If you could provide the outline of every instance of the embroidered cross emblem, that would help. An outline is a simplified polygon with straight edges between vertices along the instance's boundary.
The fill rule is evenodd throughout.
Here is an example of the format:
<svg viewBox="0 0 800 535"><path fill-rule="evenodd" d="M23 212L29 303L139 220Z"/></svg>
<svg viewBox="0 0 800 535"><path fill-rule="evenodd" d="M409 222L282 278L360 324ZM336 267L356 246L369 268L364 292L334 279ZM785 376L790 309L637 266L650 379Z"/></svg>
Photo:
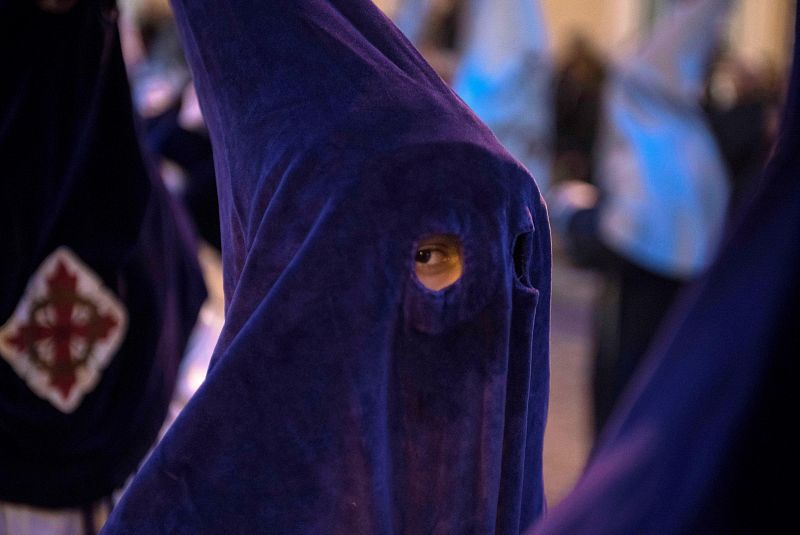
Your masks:
<svg viewBox="0 0 800 535"><path fill-rule="evenodd" d="M49 256L30 280L24 296L11 318L0 330L0 352L36 394L46 399L62 412L71 412L78 406L84 395L93 389L114 351L118 348L126 327L126 314L120 303L102 284L98 277L69 250L62 247Z"/></svg>

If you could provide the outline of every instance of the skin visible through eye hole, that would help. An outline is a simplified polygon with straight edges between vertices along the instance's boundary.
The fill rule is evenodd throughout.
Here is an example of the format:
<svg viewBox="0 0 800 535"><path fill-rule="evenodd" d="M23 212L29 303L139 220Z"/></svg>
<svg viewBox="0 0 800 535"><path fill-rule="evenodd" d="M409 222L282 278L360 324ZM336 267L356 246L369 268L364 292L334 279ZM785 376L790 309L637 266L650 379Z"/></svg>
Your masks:
<svg viewBox="0 0 800 535"><path fill-rule="evenodd" d="M446 288L456 282L461 276L463 267L462 262L462 252L460 242L454 235L433 235L421 239L415 252L415 272L418 279L426 288L436 291Z"/></svg>

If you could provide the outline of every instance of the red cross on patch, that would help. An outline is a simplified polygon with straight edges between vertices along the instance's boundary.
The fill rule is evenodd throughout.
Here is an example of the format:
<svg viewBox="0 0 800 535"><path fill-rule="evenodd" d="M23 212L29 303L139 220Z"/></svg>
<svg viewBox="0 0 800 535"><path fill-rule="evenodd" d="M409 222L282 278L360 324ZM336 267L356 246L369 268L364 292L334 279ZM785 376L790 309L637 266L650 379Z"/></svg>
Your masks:
<svg viewBox="0 0 800 535"><path fill-rule="evenodd" d="M123 306L93 271L80 261L76 255L66 247L61 247L52 253L33 275L20 302L9 320L0 329L0 354L35 393L66 413L74 411L87 393L93 389L122 341L127 327L127 315Z"/></svg>

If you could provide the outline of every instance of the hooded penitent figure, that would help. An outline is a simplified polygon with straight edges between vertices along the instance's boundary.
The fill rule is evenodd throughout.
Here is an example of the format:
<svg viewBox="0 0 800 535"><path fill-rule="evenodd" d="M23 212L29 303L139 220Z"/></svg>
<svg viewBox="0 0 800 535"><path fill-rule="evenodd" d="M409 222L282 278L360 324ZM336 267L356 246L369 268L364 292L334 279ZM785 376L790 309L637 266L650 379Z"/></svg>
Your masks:
<svg viewBox="0 0 800 535"><path fill-rule="evenodd" d="M532 532L538 534L696 533L778 533L796 521L796 498L791 490L798 472L798 435L794 431L798 401L797 377L798 307L800 300L800 113L800 35L796 31L794 69L776 150L760 181L759 191L724 241L718 258L704 275L682 297L601 438L589 466L571 494Z"/></svg>
<svg viewBox="0 0 800 535"><path fill-rule="evenodd" d="M109 2L82 0L75 2L4 2L0 7L0 45L6 52L0 89L0 233L4 247L0 271L0 501L50 508L87 508L121 488L155 440L164 419L185 344L206 293L191 235L187 234L159 180L153 178L138 141L116 27L116 8Z"/></svg>
<svg viewBox="0 0 800 535"><path fill-rule="evenodd" d="M726 218L729 188L725 167L699 104L703 81L714 48L720 37L732 0L676 0L662 13L642 47L612 69L605 95L604 123L599 136L597 171L597 194L585 183L562 185L551 195L555 226L561 230L574 257L604 272L604 284L596 303L593 402L595 431L600 431L681 287L704 270L714 256Z"/></svg>
<svg viewBox="0 0 800 535"><path fill-rule="evenodd" d="M550 260L548 221L534 181L427 65L394 26L368 0L233 1L173 2L212 141L220 196L226 321L206 380L140 472L114 512L104 533L518 533L542 513L541 447L547 405ZM438 291L427 287L417 273L463 261L459 279ZM457 247L424 248L429 236L443 236Z"/></svg>
<svg viewBox="0 0 800 535"><path fill-rule="evenodd" d="M705 76L733 0L673 0L669 9L660 19L643 47L612 70L605 96L605 119L600 138L597 176L604 200L599 219L599 232L604 243L618 254L650 271L669 278L687 279L695 276L708 266L716 249L725 220L730 187L722 158L700 106Z"/></svg>
<svg viewBox="0 0 800 535"><path fill-rule="evenodd" d="M544 18L538 0L469 0L464 41L464 54L453 83L454 89L484 122L489 126L509 152L528 168L541 188L546 189L550 177L553 110L554 103L551 95L552 65L547 49L547 38Z"/></svg>

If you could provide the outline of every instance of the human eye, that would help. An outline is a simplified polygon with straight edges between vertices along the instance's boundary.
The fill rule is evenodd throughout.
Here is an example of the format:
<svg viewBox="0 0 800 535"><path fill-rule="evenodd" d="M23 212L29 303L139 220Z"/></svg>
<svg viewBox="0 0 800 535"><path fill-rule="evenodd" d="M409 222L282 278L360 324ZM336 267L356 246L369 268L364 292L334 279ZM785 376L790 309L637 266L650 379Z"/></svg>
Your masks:
<svg viewBox="0 0 800 535"><path fill-rule="evenodd" d="M424 238L420 241L415 252L415 272L418 279L424 286L432 290L437 291L451 285L460 278L462 270L461 246L457 238L449 235L435 235Z"/></svg>
<svg viewBox="0 0 800 535"><path fill-rule="evenodd" d="M440 247L432 246L418 249L415 259L416 263L425 264L429 266L441 266L449 262L451 259L446 250Z"/></svg>

